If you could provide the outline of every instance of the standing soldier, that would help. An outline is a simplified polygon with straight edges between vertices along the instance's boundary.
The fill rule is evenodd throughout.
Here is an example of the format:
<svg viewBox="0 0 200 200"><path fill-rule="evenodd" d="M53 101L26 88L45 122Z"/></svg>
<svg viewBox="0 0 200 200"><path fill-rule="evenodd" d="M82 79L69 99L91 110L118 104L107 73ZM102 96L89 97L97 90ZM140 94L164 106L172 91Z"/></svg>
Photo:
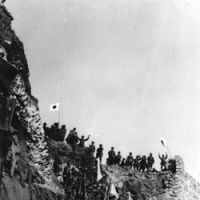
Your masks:
<svg viewBox="0 0 200 200"><path fill-rule="evenodd" d="M96 152L96 159L100 158L98 159L100 159L100 163L102 163L103 151L103 147L101 143L99 146L99 147Z"/></svg>
<svg viewBox="0 0 200 200"><path fill-rule="evenodd" d="M120 164L120 167L124 167L126 164L126 160L127 159L123 158Z"/></svg>
<svg viewBox="0 0 200 200"><path fill-rule="evenodd" d="M134 166L133 164L134 168L134 169L138 171L140 168L140 163L141 159L140 155L137 155L134 161Z"/></svg>
<svg viewBox="0 0 200 200"><path fill-rule="evenodd" d="M111 147L111 149L108 153L108 155L107 164L110 165L114 164L115 160L116 153L115 155L114 147Z"/></svg>
<svg viewBox="0 0 200 200"><path fill-rule="evenodd" d="M140 171L144 172L145 170L146 168L147 170L147 163L146 156L142 156L142 158L140 162L140 167L139 171Z"/></svg>
<svg viewBox="0 0 200 200"><path fill-rule="evenodd" d="M64 141L65 136L67 131L66 128L66 127L67 126L63 125L62 125L60 130L59 128L59 132L58 141Z"/></svg>
<svg viewBox="0 0 200 200"><path fill-rule="evenodd" d="M71 145L71 146L73 150L74 152L77 146L78 140L79 140L78 137L76 130L76 128L74 128L71 130L70 131L66 139L66 142Z"/></svg>
<svg viewBox="0 0 200 200"><path fill-rule="evenodd" d="M94 144L95 144L94 141L92 141L89 147L89 150L92 155L94 155L96 148Z"/></svg>
<svg viewBox="0 0 200 200"><path fill-rule="evenodd" d="M90 136L90 135L85 139L83 135L80 139L79 137L79 145L80 147L84 147L85 146L85 142L89 140Z"/></svg>
<svg viewBox="0 0 200 200"><path fill-rule="evenodd" d="M168 155L167 154L165 155L163 154L161 158L160 154L159 152L158 156L161 161L160 163L161 169L161 171L163 171L167 170L167 161Z"/></svg>
<svg viewBox="0 0 200 200"><path fill-rule="evenodd" d="M115 158L115 164L119 165L121 161L121 152L119 151Z"/></svg>
<svg viewBox="0 0 200 200"><path fill-rule="evenodd" d="M147 159L148 171L152 171L153 166L154 162L154 156L153 158L152 153L150 153Z"/></svg>
<svg viewBox="0 0 200 200"><path fill-rule="evenodd" d="M76 133L76 128L74 128L71 130L70 131L68 135L65 140L67 143L71 145L72 143L72 139L74 136L75 131Z"/></svg>
<svg viewBox="0 0 200 200"><path fill-rule="evenodd" d="M134 158L133 160L132 152L130 152L128 156L126 161L126 165L132 167L133 165Z"/></svg>

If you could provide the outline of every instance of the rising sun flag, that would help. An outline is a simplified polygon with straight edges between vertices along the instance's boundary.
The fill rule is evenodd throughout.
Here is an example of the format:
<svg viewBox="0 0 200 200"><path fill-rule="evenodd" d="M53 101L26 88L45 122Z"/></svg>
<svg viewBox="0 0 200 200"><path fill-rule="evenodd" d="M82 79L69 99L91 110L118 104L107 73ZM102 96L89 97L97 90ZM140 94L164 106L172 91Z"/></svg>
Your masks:
<svg viewBox="0 0 200 200"><path fill-rule="evenodd" d="M51 111L59 111L60 104L58 103L53 103L55 104L51 104L49 110L49 111L53 112Z"/></svg>

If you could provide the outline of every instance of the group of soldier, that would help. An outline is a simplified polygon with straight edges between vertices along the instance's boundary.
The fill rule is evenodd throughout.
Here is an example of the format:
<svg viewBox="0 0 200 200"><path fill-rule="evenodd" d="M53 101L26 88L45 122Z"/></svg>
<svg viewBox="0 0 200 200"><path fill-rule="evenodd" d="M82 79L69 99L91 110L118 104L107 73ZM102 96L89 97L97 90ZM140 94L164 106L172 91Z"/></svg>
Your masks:
<svg viewBox="0 0 200 200"><path fill-rule="evenodd" d="M134 158L131 151L127 157L128 158L122 158L121 152L119 151L116 153L113 146L111 148L108 153L108 157L106 161L107 165L117 165L123 167L127 166L141 172L147 171L151 171L155 170L153 167L155 160L151 152L148 156L144 155L142 156L138 155ZM71 129L69 133L65 139L66 130L65 125L62 125L59 129L58 123L54 123L50 129L45 122L43 126L44 127L45 133L48 136L53 139L57 141L64 141L64 137L66 142L71 146L73 151L75 151L78 147L82 148L85 147L85 142L89 140L90 136L90 135L86 138L83 136L79 137L76 128ZM88 148L89 151L95 158L100 160L100 163L102 163L103 153L103 146L101 143L97 149L96 148L94 141L92 141ZM160 160L160 163L161 171L163 171L167 170L167 155L162 155L161 157L160 153L158 156ZM96 151L96 156L95 154Z"/></svg>
<svg viewBox="0 0 200 200"><path fill-rule="evenodd" d="M88 195L88 184L92 182L96 184L92 186L96 186L98 191L103 191L98 189L97 178L97 164L94 165L94 170L91 168L89 175L86 171L83 166L76 166L68 162L65 166L62 173L63 184L67 198L71 200L76 199L84 200L89 198L85 197ZM135 170L136 171L143 172L147 171L148 172L157 171L153 168L155 161L153 154L151 153L147 156L143 155L143 156L138 155L134 157L131 151L126 158L123 158L119 150L116 154L114 147L110 147L112 148L108 152L108 157L106 161L107 165L117 165L121 167L127 167ZM94 164L98 158L101 164L102 163L103 153L104 149L101 143L97 149L93 140L87 147L84 143L90 139L90 135L86 138L83 136L79 137L76 128L72 128L66 138L62 140L69 144L72 148L72 152L76 152L77 149L84 148L94 160ZM54 139L53 135L53 131L57 130L59 135L59 130L65 129L66 132L65 127L60 129L58 128L58 124L54 123L50 129L44 125L44 130L47 131L46 135L51 136L52 139ZM161 161L160 163L161 167L161 171L167 170L167 155L159 155L158 156ZM59 162L55 159L54 165L59 164ZM97 195L102 195L100 194L97 193Z"/></svg>
<svg viewBox="0 0 200 200"><path fill-rule="evenodd" d="M64 169L63 174L63 184L65 191L65 193L67 197L67 199L71 200L74 199L86 199L85 197L86 193L85 188L85 182L86 180L83 173L76 167L72 165L69 163L68 162Z"/></svg>
<svg viewBox="0 0 200 200"><path fill-rule="evenodd" d="M74 151L75 151L77 147L83 147L81 148L85 147L85 142L89 140L90 136L90 134L86 139L84 135L83 134L80 138L77 133L76 128L73 128L69 133L65 140L68 144L70 144L73 150Z"/></svg>
<svg viewBox="0 0 200 200"><path fill-rule="evenodd" d="M43 123L43 127L45 134L45 136L47 136L52 139L56 141L63 141L66 134L66 126L64 125L61 126L61 128L59 128L59 125L56 121L55 123L50 126L52 127L48 127L47 124L48 123Z"/></svg>
<svg viewBox="0 0 200 200"><path fill-rule="evenodd" d="M132 154L132 152L131 151L127 157L128 158L122 158L121 152L119 150L117 154L115 152L114 147L111 147L110 151L108 153L107 164L110 165L117 165L122 167L126 167L125 166L133 168L134 170L142 172L147 171L156 171L153 167L155 160L151 152L150 154L148 155L150 156L146 156L144 155L142 156L138 155L134 158ZM160 153L158 156L160 160L161 171L163 171L167 170L167 158L168 158L167 154L165 155L160 156Z"/></svg>
<svg viewBox="0 0 200 200"><path fill-rule="evenodd" d="M114 165L112 164L118 165L122 167L126 167L125 166L133 168L138 171L144 172L145 171L152 171L153 169L153 165L155 161L153 156L151 152L147 158L145 155L143 156L138 155L134 158L131 151L127 157L128 158L122 158L121 153L122 152L118 151L117 155L114 150L114 147L111 147L111 149L108 153L107 164L110 165Z"/></svg>
<svg viewBox="0 0 200 200"><path fill-rule="evenodd" d="M94 181L89 180L86 171L82 168L77 167L72 164L68 163L65 167L63 171L63 185L65 190L66 198L68 200L91 200L95 199L106 200L112 200L114 199L112 194L111 193L111 184L110 180L107 175L104 174L101 180L94 179L96 180Z"/></svg>

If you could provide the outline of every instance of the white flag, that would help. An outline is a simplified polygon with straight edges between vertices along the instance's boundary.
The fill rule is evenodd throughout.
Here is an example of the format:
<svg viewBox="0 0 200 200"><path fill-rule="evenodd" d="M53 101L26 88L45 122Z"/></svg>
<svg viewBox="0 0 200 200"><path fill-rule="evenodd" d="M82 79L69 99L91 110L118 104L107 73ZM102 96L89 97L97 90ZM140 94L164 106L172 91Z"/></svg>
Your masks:
<svg viewBox="0 0 200 200"><path fill-rule="evenodd" d="M119 194L117 192L115 187L113 183L111 183L110 195L116 197L118 199L119 198Z"/></svg>
<svg viewBox="0 0 200 200"><path fill-rule="evenodd" d="M100 162L98 158L97 160L97 180L98 182L101 178L102 179L103 176L102 175L101 171Z"/></svg>
<svg viewBox="0 0 200 200"><path fill-rule="evenodd" d="M58 111L60 106L60 104L58 103L53 103L55 104L51 104L50 107L49 111Z"/></svg>
<svg viewBox="0 0 200 200"><path fill-rule="evenodd" d="M161 138L160 140L163 146L167 146L167 142L165 138Z"/></svg>

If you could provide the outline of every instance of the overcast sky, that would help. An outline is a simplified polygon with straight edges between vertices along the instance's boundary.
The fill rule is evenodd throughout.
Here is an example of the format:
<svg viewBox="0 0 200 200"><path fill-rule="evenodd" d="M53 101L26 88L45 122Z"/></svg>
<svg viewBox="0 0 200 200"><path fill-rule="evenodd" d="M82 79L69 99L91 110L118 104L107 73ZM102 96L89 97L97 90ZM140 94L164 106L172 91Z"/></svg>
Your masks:
<svg viewBox="0 0 200 200"><path fill-rule="evenodd" d="M156 157L158 152L165 152L159 141L161 137L166 137L172 155L181 155L185 162L187 171L200 181L200 71L200 6L199 0L96 0L7 0L6 4L14 17L13 28L24 43L25 50L31 74L30 78L33 93L39 100L42 119L49 124L57 120L58 113L49 113L49 107L50 103L61 102L61 123L66 124L68 129L77 127L79 134L92 135L91 139L98 144L102 142L107 149L114 145L117 150L121 150L124 157L130 150L135 154L147 154L152 151Z"/></svg>

